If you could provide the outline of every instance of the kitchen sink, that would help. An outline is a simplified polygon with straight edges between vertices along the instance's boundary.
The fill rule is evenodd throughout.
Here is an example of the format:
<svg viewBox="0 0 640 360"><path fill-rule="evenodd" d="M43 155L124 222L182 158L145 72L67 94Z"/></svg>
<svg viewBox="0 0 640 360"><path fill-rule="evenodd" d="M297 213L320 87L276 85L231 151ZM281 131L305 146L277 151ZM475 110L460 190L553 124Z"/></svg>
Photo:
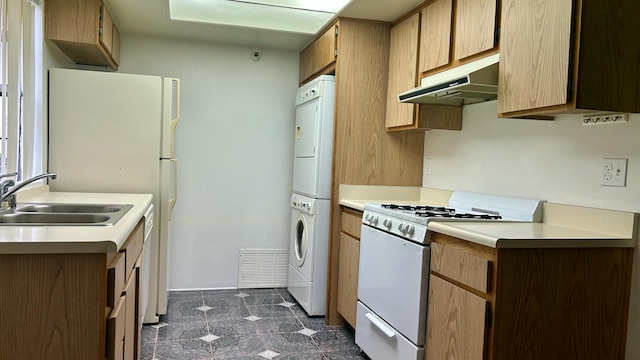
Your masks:
<svg viewBox="0 0 640 360"><path fill-rule="evenodd" d="M117 213L127 206L131 207L131 205L115 205L93 204L28 204L28 205L17 206L17 212L40 213Z"/></svg>
<svg viewBox="0 0 640 360"><path fill-rule="evenodd" d="M34 204L18 204L16 209L0 212L0 225L31 226L52 226L93 225L114 225L134 206L127 204L56 204L52 203Z"/></svg>

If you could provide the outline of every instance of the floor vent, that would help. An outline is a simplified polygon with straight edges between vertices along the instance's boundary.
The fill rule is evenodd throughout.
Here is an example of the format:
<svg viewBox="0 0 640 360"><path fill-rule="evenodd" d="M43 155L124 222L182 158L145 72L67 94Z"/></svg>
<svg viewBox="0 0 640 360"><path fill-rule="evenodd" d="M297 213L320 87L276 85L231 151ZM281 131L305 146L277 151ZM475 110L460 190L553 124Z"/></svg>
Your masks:
<svg viewBox="0 0 640 360"><path fill-rule="evenodd" d="M289 249L240 249L239 267L238 284L238 288L260 288L283 287L287 286Z"/></svg>

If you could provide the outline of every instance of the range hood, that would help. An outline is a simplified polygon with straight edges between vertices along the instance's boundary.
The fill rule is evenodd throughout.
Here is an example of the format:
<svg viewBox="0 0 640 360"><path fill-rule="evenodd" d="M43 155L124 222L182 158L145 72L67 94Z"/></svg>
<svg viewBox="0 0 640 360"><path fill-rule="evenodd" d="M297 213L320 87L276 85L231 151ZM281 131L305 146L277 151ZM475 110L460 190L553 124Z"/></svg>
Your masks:
<svg viewBox="0 0 640 360"><path fill-rule="evenodd" d="M489 56L421 79L421 86L398 95L399 102L404 103L430 104L451 105L459 106L497 99L498 85L498 73L499 53Z"/></svg>

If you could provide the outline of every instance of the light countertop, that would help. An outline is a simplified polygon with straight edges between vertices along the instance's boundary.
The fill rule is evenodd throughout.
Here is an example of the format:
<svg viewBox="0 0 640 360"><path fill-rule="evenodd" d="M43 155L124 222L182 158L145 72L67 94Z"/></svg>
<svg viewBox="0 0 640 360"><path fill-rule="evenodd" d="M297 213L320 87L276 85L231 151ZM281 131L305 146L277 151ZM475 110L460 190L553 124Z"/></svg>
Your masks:
<svg viewBox="0 0 640 360"><path fill-rule="evenodd" d="M141 219L152 200L152 195L148 194L79 193L51 192L41 192L31 195L18 197L18 204L23 203L84 203L107 204L130 204L134 206L114 225L48 226L28 226L0 225L0 254L62 253L96 253L117 252L123 245L129 234Z"/></svg>
<svg viewBox="0 0 640 360"><path fill-rule="evenodd" d="M428 226L429 230L494 248L566 248L589 247L635 247L640 229L639 214L628 212L551 203L543 203L543 218L541 223L493 222L467 222L431 221ZM410 204L446 205L452 191L414 187L340 185L340 205L363 212L365 203L398 202Z"/></svg>

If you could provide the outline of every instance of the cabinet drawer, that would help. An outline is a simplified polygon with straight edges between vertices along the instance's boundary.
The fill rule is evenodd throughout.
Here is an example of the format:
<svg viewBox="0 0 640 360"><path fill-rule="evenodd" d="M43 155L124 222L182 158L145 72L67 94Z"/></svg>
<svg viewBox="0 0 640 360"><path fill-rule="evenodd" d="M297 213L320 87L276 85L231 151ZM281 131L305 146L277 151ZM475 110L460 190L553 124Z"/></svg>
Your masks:
<svg viewBox="0 0 640 360"><path fill-rule="evenodd" d="M125 289L126 300L125 323L125 327L124 360L135 360L135 353L136 337L135 337L137 321L136 306L136 299L137 283L138 275L137 277L137 271L131 273Z"/></svg>
<svg viewBox="0 0 640 360"><path fill-rule="evenodd" d="M341 231L359 240L361 236L362 215L363 214L344 210L342 211L341 226Z"/></svg>
<svg viewBox="0 0 640 360"><path fill-rule="evenodd" d="M107 321L107 337L106 341L107 347L107 359L112 360L123 359L124 345L123 341L125 332L126 312L126 296L122 296L118 301Z"/></svg>
<svg viewBox="0 0 640 360"><path fill-rule="evenodd" d="M130 234L123 247L120 252L125 254L126 267L125 268L125 278L128 279L134 268L137 260L141 253L143 245L144 233L144 222L145 221L141 220Z"/></svg>
<svg viewBox="0 0 640 360"><path fill-rule="evenodd" d="M116 254L107 271L107 307L114 308L121 295L124 290L126 277L125 276L125 254L123 253Z"/></svg>
<svg viewBox="0 0 640 360"><path fill-rule="evenodd" d="M446 246L436 243L431 243L432 252L431 271L440 274L460 283L485 293L489 292L490 261L486 259L467 252L463 250Z"/></svg>

